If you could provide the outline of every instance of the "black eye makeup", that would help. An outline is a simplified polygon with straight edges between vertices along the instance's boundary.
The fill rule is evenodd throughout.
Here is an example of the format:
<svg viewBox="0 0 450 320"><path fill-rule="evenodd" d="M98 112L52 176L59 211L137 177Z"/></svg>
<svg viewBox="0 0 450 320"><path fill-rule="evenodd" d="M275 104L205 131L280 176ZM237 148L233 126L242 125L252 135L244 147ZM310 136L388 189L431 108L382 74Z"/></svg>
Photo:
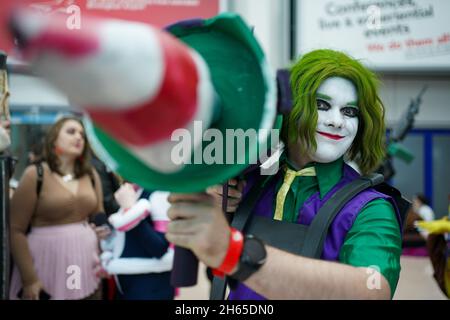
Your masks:
<svg viewBox="0 0 450 320"><path fill-rule="evenodd" d="M352 118L358 117L360 113L358 108L356 106L353 106L354 102L349 105L345 106L340 109L340 111L343 115L347 117ZM331 103L324 99L320 97L319 97L317 98L316 99L316 103L317 109L323 111L327 111L331 109L332 108Z"/></svg>
<svg viewBox="0 0 450 320"><path fill-rule="evenodd" d="M341 113L346 116L351 118L358 117L359 115L359 109L358 109L354 107L346 106L341 109Z"/></svg>
<svg viewBox="0 0 450 320"><path fill-rule="evenodd" d="M318 109L318 110L322 110L326 111L330 109L331 107L331 105L326 101L322 99L318 98L316 100L316 105Z"/></svg>

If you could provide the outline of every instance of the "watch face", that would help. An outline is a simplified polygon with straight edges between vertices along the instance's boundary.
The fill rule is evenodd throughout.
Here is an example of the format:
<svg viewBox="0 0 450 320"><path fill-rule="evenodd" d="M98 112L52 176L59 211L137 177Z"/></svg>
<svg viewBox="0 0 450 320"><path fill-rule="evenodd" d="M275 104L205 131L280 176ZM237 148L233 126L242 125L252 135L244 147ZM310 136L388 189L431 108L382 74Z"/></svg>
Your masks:
<svg viewBox="0 0 450 320"><path fill-rule="evenodd" d="M245 239L245 249L244 249L246 257L246 262L257 266L261 265L265 262L266 256L266 252L263 242L258 239L252 237Z"/></svg>
<svg viewBox="0 0 450 320"><path fill-rule="evenodd" d="M247 279L261 267L265 263L267 253L263 242L251 235L246 235L245 238L243 251L241 256L238 270L234 274L230 276L238 281L243 282Z"/></svg>

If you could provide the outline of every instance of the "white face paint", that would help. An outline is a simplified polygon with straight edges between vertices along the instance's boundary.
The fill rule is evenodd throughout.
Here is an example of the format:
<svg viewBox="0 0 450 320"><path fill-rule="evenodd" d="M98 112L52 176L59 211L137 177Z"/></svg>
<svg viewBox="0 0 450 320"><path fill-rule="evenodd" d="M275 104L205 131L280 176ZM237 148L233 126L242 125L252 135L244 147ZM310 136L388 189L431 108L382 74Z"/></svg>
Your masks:
<svg viewBox="0 0 450 320"><path fill-rule="evenodd" d="M343 156L348 150L352 144L357 134L359 121L358 116L359 111L356 104L358 100L356 89L352 82L346 79L338 77L331 77L324 81L320 86L317 92L316 96L318 115L317 127L315 137L316 137L317 149L315 153L311 155L311 160L321 163L327 163L332 162Z"/></svg>

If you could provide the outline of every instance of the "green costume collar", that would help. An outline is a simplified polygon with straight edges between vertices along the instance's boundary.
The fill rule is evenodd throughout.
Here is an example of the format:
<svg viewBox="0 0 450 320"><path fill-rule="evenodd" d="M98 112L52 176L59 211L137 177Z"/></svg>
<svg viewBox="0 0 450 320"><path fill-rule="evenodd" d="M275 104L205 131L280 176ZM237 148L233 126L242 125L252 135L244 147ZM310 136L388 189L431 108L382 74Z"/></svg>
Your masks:
<svg viewBox="0 0 450 320"><path fill-rule="evenodd" d="M343 157L342 157L330 163L323 163L311 162L306 165L305 164L305 168L315 166L316 174L315 178L319 187L319 190L321 199L339 182L342 176L343 164ZM294 170L298 170L288 159L284 151L280 159L281 163L285 162L289 167L289 168Z"/></svg>

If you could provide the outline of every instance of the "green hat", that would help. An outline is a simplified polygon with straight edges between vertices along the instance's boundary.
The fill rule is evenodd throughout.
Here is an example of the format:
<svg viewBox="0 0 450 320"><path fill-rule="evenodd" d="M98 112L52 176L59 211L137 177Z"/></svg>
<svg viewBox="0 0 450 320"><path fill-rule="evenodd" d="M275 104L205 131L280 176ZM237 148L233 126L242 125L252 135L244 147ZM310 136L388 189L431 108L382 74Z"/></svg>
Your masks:
<svg viewBox="0 0 450 320"><path fill-rule="evenodd" d="M123 178L151 190L164 190L174 192L201 192L209 186L222 183L239 174L258 159L258 152L266 153L267 149L277 141L270 139L270 129L280 128L280 121L276 121L276 106L277 94L275 75L270 68L262 50L250 29L237 14L225 13L207 20L196 20L184 21L168 27L167 31L200 54L208 66L213 86L218 97L214 117L209 129L217 129L210 132L221 133L223 140L223 148L217 148L219 141L214 139L202 142L202 147L192 154L190 164L185 164L179 171L167 173L152 168L136 156L134 152L107 133L88 118L85 120L86 130L90 141L98 156ZM240 130L250 135L258 133L256 140L247 140L245 149L239 146L239 140L232 135ZM219 163L208 163L205 159L205 155L212 156ZM196 164L196 159L202 162Z"/></svg>

